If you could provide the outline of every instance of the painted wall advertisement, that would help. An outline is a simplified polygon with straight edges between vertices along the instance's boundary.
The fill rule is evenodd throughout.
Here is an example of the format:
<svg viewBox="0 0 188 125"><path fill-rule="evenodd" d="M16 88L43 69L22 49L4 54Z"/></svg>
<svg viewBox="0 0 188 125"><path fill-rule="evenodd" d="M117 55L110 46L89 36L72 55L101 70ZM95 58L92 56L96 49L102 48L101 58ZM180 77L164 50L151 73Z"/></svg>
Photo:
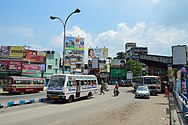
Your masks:
<svg viewBox="0 0 188 125"><path fill-rule="evenodd" d="M46 52L33 50L24 50L23 55L23 61L36 62L40 63L44 63L45 65L46 57Z"/></svg>
<svg viewBox="0 0 188 125"><path fill-rule="evenodd" d="M37 77L41 77L41 73L45 70L45 64L23 64L22 67L22 75L26 76Z"/></svg>
<svg viewBox="0 0 188 125"><path fill-rule="evenodd" d="M22 68L22 62L21 61L11 60L0 60L0 72L21 72Z"/></svg>
<svg viewBox="0 0 188 125"><path fill-rule="evenodd" d="M22 58L23 56L23 51L24 47L22 46L0 46L0 57L3 58Z"/></svg>

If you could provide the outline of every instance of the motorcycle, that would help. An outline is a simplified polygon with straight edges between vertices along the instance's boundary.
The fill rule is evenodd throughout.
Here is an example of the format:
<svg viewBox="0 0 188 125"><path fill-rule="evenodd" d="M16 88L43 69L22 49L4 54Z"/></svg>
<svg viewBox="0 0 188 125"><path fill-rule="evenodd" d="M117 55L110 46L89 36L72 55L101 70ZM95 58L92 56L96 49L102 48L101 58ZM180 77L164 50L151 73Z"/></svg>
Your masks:
<svg viewBox="0 0 188 125"><path fill-rule="evenodd" d="M119 90L115 88L114 91L114 96L118 96L120 92L119 91Z"/></svg>

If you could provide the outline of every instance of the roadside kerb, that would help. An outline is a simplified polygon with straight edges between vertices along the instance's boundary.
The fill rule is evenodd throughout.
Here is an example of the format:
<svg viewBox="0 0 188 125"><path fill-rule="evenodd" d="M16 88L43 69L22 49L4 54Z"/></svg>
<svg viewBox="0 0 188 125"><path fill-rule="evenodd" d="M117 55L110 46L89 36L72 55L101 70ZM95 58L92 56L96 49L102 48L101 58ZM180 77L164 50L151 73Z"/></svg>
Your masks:
<svg viewBox="0 0 188 125"><path fill-rule="evenodd" d="M25 100L21 99L23 100L13 101L7 102L7 104L3 105L0 103L0 108L8 108L9 107L22 105L34 103L41 102L45 102L50 100L47 98L38 98L40 99L35 99Z"/></svg>

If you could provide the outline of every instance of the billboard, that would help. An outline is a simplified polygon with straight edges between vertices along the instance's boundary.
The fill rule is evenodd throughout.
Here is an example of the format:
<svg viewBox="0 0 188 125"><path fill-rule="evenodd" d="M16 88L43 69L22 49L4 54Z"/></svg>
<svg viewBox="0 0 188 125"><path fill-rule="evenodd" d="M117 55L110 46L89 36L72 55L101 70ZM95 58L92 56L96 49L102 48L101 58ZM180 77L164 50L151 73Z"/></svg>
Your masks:
<svg viewBox="0 0 188 125"><path fill-rule="evenodd" d="M182 93L186 95L188 91L188 67L184 66L179 66L180 75L179 73L180 81L180 88L179 88Z"/></svg>
<svg viewBox="0 0 188 125"><path fill-rule="evenodd" d="M24 47L22 46L0 46L0 57L3 58L22 58L23 56L23 51Z"/></svg>
<svg viewBox="0 0 188 125"><path fill-rule="evenodd" d="M186 64L187 61L186 56L187 58L186 53L186 49L187 51L186 46L187 45L179 45L177 46L172 46L172 53L173 61L173 65L177 65L184 64L182 65Z"/></svg>
<svg viewBox="0 0 188 125"><path fill-rule="evenodd" d="M88 48L88 57L91 61L93 59L91 58L96 58L103 59L108 58L108 48Z"/></svg>
<svg viewBox="0 0 188 125"><path fill-rule="evenodd" d="M120 78L126 77L126 69L116 69L112 68L111 71L111 77L115 77Z"/></svg>
<svg viewBox="0 0 188 125"><path fill-rule="evenodd" d="M76 37L66 37L65 40L65 50L82 50L83 52L84 48L84 38Z"/></svg>
<svg viewBox="0 0 188 125"><path fill-rule="evenodd" d="M99 59L98 58L94 58L92 61L92 68L99 68Z"/></svg>
<svg viewBox="0 0 188 125"><path fill-rule="evenodd" d="M111 66L113 67L117 67L124 68L126 67L126 59L113 59L111 62Z"/></svg>
<svg viewBox="0 0 188 125"><path fill-rule="evenodd" d="M45 65L46 59L46 52L33 50L24 50L23 53L23 61L33 62L44 63Z"/></svg>
<svg viewBox="0 0 188 125"><path fill-rule="evenodd" d="M22 68L22 62L21 61L13 60L0 60L0 72L21 72Z"/></svg>
<svg viewBox="0 0 188 125"><path fill-rule="evenodd" d="M37 77L41 77L41 71L42 73L45 69L45 64L29 64L23 63L22 68L22 75L26 76Z"/></svg>
<svg viewBox="0 0 188 125"><path fill-rule="evenodd" d="M99 63L99 68L100 72L107 72L107 64L103 63Z"/></svg>

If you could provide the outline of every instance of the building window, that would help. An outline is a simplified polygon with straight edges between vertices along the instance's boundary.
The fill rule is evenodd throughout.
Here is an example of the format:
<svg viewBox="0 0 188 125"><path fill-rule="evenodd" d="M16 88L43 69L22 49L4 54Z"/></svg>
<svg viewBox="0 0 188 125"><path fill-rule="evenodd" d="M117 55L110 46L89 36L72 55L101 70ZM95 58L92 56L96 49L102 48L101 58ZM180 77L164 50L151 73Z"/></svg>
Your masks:
<svg viewBox="0 0 188 125"><path fill-rule="evenodd" d="M55 59L55 66L59 65L58 64L58 59Z"/></svg>
<svg viewBox="0 0 188 125"><path fill-rule="evenodd" d="M48 65L48 69L51 70L52 70L52 65Z"/></svg>

